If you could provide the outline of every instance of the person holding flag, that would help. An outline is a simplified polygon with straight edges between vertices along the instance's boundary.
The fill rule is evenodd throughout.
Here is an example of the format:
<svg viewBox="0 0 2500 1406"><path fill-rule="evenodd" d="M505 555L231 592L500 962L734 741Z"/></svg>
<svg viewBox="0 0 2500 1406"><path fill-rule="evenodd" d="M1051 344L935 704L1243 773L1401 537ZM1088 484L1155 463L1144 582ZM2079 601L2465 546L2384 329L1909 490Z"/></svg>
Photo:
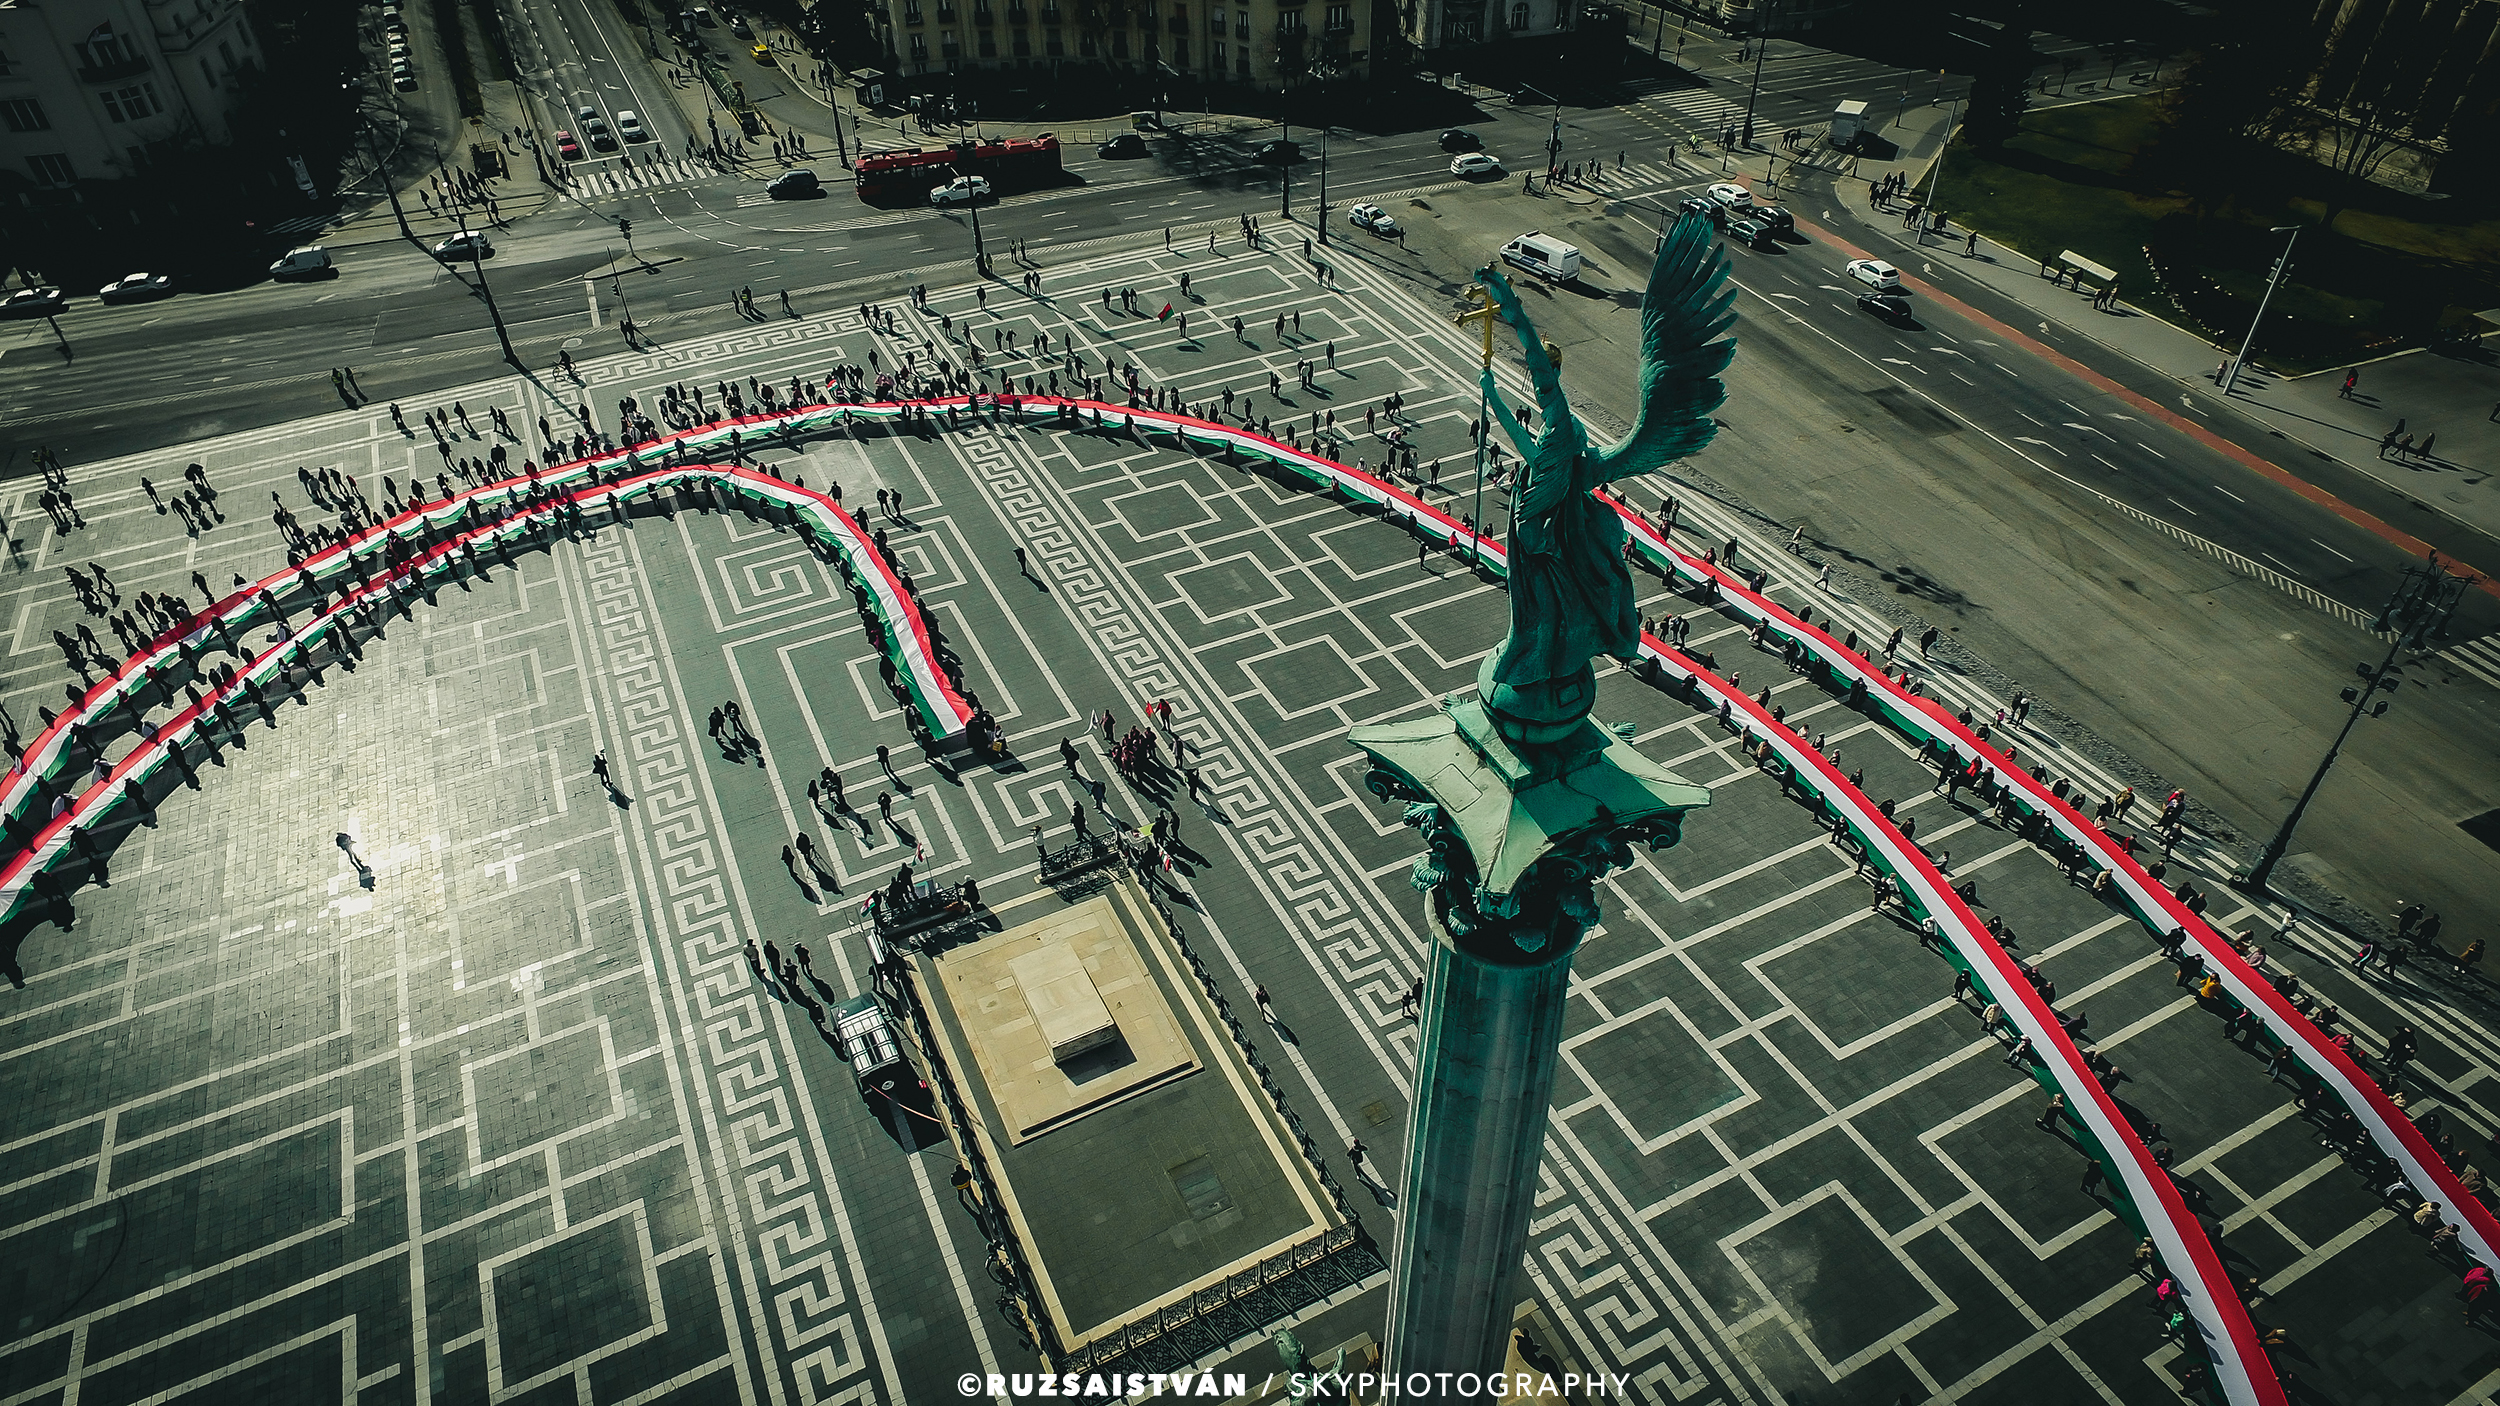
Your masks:
<svg viewBox="0 0 2500 1406"><path fill-rule="evenodd" d="M1162 308L1158 315L1158 322L1168 321L1173 315L1174 311L1173 304L1167 302Z"/></svg>

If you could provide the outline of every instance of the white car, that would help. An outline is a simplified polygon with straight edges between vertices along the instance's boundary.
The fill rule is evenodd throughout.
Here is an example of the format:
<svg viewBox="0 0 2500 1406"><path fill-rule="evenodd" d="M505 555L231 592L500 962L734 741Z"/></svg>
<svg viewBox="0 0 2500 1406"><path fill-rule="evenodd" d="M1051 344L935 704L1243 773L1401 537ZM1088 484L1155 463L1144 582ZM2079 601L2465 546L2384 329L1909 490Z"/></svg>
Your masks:
<svg viewBox="0 0 2500 1406"><path fill-rule="evenodd" d="M1707 186L1705 196L1723 207L1732 211L1744 210L1752 205L1752 194L1743 187L1732 183L1718 183Z"/></svg>
<svg viewBox="0 0 2500 1406"><path fill-rule="evenodd" d="M982 176L959 176L942 186L931 188L928 201L934 206L966 204L990 197L992 193L990 182Z"/></svg>
<svg viewBox="0 0 2500 1406"><path fill-rule="evenodd" d="M495 251L488 236L484 232L461 230L432 247L432 254L439 260L448 262L492 257Z"/></svg>
<svg viewBox="0 0 2500 1406"><path fill-rule="evenodd" d="M1873 259L1862 259L1849 262L1846 267L1847 274L1857 281L1879 291L1893 292L1901 289L1901 277L1897 268L1881 260Z"/></svg>
<svg viewBox="0 0 2500 1406"><path fill-rule="evenodd" d="M1500 162L1489 154L1482 152L1466 152L1458 155L1452 159L1449 168L1450 174L1462 176L1500 175L1503 170Z"/></svg>
<svg viewBox="0 0 2500 1406"><path fill-rule="evenodd" d="M1395 218L1374 204L1362 203L1352 206L1348 211L1348 220L1355 227L1367 230L1384 238L1402 238L1403 230Z"/></svg>
<svg viewBox="0 0 2500 1406"><path fill-rule="evenodd" d="M140 272L127 275L103 287L97 295L101 301L108 303L134 302L168 295L172 289L170 276Z"/></svg>
<svg viewBox="0 0 2500 1406"><path fill-rule="evenodd" d="M616 120L616 130L629 144L650 140L650 135L635 110L619 110Z"/></svg>

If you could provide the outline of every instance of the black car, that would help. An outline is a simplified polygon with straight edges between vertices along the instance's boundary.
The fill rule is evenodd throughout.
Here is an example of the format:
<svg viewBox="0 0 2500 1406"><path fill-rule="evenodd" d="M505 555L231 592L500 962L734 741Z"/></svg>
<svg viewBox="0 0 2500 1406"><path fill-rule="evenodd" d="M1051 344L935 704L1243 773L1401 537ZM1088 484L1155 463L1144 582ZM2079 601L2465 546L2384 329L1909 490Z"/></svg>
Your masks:
<svg viewBox="0 0 2500 1406"><path fill-rule="evenodd" d="M1751 218L1762 224L1776 237L1794 233L1795 221L1793 215L1783 207L1755 204L1749 212Z"/></svg>
<svg viewBox="0 0 2500 1406"><path fill-rule="evenodd" d="M1302 150L1297 143L1283 140L1265 142L1255 152L1254 159L1262 164L1285 165L1303 160Z"/></svg>
<svg viewBox="0 0 2500 1406"><path fill-rule="evenodd" d="M1148 155L1148 149L1142 137L1133 132L1118 134L1103 142L1097 147L1097 157L1103 159L1131 159Z"/></svg>
<svg viewBox="0 0 2500 1406"><path fill-rule="evenodd" d="M0 299L0 319L44 318L57 315L65 306L66 296L59 288L40 287L17 290Z"/></svg>
<svg viewBox="0 0 2500 1406"><path fill-rule="evenodd" d="M1913 316L1911 307L1907 300L1895 295L1879 293L1861 293L1856 296L1856 303L1860 309L1871 313L1889 322L1902 323L1910 321Z"/></svg>
<svg viewBox="0 0 2500 1406"><path fill-rule="evenodd" d="M1439 136L1440 149L1451 153L1480 150L1482 146L1481 138L1466 129L1445 129Z"/></svg>
<svg viewBox="0 0 2500 1406"><path fill-rule="evenodd" d="M1722 222L1724 217L1724 209L1715 202L1698 197L1687 197L1679 202L1676 208L1680 215L1698 215L1710 220L1715 224Z"/></svg>
<svg viewBox="0 0 2500 1406"><path fill-rule="evenodd" d="M767 185L767 193L770 198L778 200L805 199L813 198L821 194L821 186L818 178L812 170L796 169L784 173Z"/></svg>

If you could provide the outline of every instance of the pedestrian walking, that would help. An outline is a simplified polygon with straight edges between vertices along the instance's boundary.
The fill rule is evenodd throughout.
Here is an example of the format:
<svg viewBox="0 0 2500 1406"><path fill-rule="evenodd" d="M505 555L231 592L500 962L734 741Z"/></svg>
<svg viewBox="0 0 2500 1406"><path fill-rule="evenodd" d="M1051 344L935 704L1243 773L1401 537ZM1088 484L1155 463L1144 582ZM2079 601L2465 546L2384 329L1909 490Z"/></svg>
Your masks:
<svg viewBox="0 0 2500 1406"><path fill-rule="evenodd" d="M1358 1178L1368 1183L1371 1179L1365 1165L1365 1157L1368 1150L1366 1144L1357 1138L1350 1141L1346 1151L1347 1156Z"/></svg>
<svg viewBox="0 0 2500 1406"><path fill-rule="evenodd" d="M1263 1021L1273 1024L1274 1018L1270 993L1262 982L1254 986L1253 999Z"/></svg>
<svg viewBox="0 0 2500 1406"><path fill-rule="evenodd" d="M2062 1093L2055 1093L2046 1108L2035 1124L2043 1130L2054 1132L2062 1126L2067 1104L2066 1096Z"/></svg>

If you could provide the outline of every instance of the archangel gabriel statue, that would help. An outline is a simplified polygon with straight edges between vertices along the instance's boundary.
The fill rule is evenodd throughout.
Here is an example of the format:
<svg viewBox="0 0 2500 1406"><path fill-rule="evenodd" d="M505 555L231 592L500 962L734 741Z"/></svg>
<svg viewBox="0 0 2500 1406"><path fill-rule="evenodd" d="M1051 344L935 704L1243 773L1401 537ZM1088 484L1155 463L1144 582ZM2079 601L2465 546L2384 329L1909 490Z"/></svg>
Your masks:
<svg viewBox="0 0 2500 1406"><path fill-rule="evenodd" d="M1573 733L1596 699L1592 656L1630 657L1637 652L1640 634L1620 521L1589 490L1693 454L1709 443L1718 428L1712 416L1727 394L1718 376L1733 358L1734 291L1726 286L1727 263L1709 221L1687 215L1662 238L1642 303L1642 352L1638 412L1628 435L1608 448L1594 449L1567 402L1556 367L1504 276L1488 267L1480 278L1519 341L1536 388L1538 432L1531 436L1504 402L1487 368L1482 386L1494 419L1524 462L1513 488L1513 523L1508 540L1510 623L1508 635L1479 670L1478 694L1504 735L1516 743L1553 743Z"/></svg>

